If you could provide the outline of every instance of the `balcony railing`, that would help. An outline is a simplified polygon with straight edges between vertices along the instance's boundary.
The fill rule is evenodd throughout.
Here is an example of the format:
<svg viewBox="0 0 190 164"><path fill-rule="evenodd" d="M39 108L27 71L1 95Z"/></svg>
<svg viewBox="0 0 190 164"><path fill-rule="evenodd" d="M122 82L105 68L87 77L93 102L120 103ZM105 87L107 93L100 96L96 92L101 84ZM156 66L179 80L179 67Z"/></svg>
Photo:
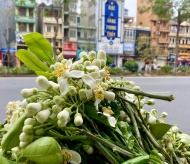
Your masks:
<svg viewBox="0 0 190 164"><path fill-rule="evenodd" d="M44 32L44 36L48 38L53 38L55 34L54 32ZM57 33L57 39L62 39L63 35L62 33Z"/></svg>
<svg viewBox="0 0 190 164"><path fill-rule="evenodd" d="M16 19L17 22L21 22L30 23L35 23L35 17L27 16L17 16Z"/></svg>
<svg viewBox="0 0 190 164"><path fill-rule="evenodd" d="M53 23L53 24L57 23L56 19L53 17L44 17L43 19L44 23ZM58 20L59 25L60 24L62 24L62 19L60 17Z"/></svg>
<svg viewBox="0 0 190 164"><path fill-rule="evenodd" d="M158 43L163 43L168 44L169 43L169 39L167 38L159 38L158 41Z"/></svg>

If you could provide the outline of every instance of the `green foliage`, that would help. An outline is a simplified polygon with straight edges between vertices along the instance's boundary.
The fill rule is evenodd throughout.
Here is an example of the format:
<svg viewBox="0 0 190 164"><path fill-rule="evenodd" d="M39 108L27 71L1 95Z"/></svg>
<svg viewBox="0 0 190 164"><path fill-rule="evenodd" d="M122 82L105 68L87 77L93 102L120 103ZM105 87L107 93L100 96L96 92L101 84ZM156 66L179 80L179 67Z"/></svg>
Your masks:
<svg viewBox="0 0 190 164"><path fill-rule="evenodd" d="M122 69L117 67L113 67L115 68L109 68L109 70L110 74L117 75L121 74L122 73Z"/></svg>
<svg viewBox="0 0 190 164"><path fill-rule="evenodd" d="M154 58L152 57L157 56L157 47L156 47L152 45L151 44L151 37L146 35L142 35L138 37L136 42L137 44L136 49L138 52L138 54L140 54L142 59L144 60Z"/></svg>
<svg viewBox="0 0 190 164"><path fill-rule="evenodd" d="M24 49L18 50L18 51L16 55L28 68L36 72L42 72L39 74L43 74L43 72L49 73L48 76L52 71L47 65L46 67L46 63L50 65L54 63L55 63L54 54L53 55L53 50L50 43L49 43L47 39L44 38L44 36L36 32L34 32L24 36L24 39L28 47L28 50L22 50Z"/></svg>
<svg viewBox="0 0 190 164"><path fill-rule="evenodd" d="M170 73L172 69L172 67L168 65L164 66L162 66L161 69L164 73Z"/></svg>
<svg viewBox="0 0 190 164"><path fill-rule="evenodd" d="M42 164L50 164L54 163L55 164L59 164L63 162L63 157L61 153L61 150L56 140L52 137L43 137L41 138L36 140L27 146L23 151L20 157L24 157L30 160L31 161Z"/></svg>
<svg viewBox="0 0 190 164"><path fill-rule="evenodd" d="M108 66L113 63L113 60L110 55L107 54L106 56L107 58L106 65Z"/></svg>
<svg viewBox="0 0 190 164"><path fill-rule="evenodd" d="M124 65L126 68L128 70L132 72L137 72L139 68L139 67L138 63L137 63L133 61L128 61L124 63Z"/></svg>
<svg viewBox="0 0 190 164"><path fill-rule="evenodd" d="M7 75L15 74L14 75L20 74L24 75L25 74L34 74L34 71L30 70L28 67L24 66L20 67L21 68L15 67L9 67L1 66L0 69L0 74Z"/></svg>

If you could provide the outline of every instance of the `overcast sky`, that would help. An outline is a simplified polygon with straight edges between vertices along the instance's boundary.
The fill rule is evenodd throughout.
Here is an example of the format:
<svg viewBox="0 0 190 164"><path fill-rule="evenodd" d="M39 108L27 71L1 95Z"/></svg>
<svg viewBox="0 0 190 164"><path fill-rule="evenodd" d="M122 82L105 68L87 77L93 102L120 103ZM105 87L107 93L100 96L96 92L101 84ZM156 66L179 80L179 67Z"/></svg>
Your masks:
<svg viewBox="0 0 190 164"><path fill-rule="evenodd" d="M128 12L128 16L131 16L136 18L136 8L137 0L125 0L125 8L129 10Z"/></svg>

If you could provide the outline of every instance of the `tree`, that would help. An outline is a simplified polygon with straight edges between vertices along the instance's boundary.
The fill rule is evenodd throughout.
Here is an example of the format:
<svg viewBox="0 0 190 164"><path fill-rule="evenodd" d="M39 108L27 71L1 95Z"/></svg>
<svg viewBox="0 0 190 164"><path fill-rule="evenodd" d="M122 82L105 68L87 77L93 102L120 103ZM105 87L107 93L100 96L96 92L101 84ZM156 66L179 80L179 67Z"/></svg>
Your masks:
<svg viewBox="0 0 190 164"><path fill-rule="evenodd" d="M7 62L6 63L7 66L10 66L10 54L11 42L13 42L15 38L15 33L14 35L15 28L14 15L15 15L13 2L10 0L8 1L6 1L5 5L0 12L1 16L0 23L1 24L0 33L2 33L2 35L5 41L6 47L8 50L6 58Z"/></svg>
<svg viewBox="0 0 190 164"><path fill-rule="evenodd" d="M151 44L151 37L146 35L142 35L138 37L136 43L137 44L136 49L138 52L138 54L140 54L142 59L145 61L146 60L152 60L156 55L157 57L157 54L158 48L152 45Z"/></svg>
<svg viewBox="0 0 190 164"><path fill-rule="evenodd" d="M139 12L143 13L144 12L150 11L150 10L160 18L170 20L172 20L176 22L176 30L177 28L176 37L175 54L176 54L175 63L175 71L177 71L178 50L180 48L178 47L179 41L179 35L180 27L181 23L189 19L190 17L190 9L189 11L190 4L190 0L148 0L149 4L148 7L144 6L141 8L139 8Z"/></svg>

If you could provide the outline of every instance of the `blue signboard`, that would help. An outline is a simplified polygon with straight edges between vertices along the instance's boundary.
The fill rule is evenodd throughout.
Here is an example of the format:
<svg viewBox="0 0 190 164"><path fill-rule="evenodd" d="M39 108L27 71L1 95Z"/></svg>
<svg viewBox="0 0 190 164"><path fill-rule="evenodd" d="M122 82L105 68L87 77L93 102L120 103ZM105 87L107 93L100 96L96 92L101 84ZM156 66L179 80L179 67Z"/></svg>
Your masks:
<svg viewBox="0 0 190 164"><path fill-rule="evenodd" d="M119 11L119 7L116 0L108 0L105 4L105 21L104 30L104 34L109 40L118 37L118 21Z"/></svg>
<svg viewBox="0 0 190 164"><path fill-rule="evenodd" d="M123 48L125 52L134 52L135 50L135 43L133 42L124 42L124 47Z"/></svg>

